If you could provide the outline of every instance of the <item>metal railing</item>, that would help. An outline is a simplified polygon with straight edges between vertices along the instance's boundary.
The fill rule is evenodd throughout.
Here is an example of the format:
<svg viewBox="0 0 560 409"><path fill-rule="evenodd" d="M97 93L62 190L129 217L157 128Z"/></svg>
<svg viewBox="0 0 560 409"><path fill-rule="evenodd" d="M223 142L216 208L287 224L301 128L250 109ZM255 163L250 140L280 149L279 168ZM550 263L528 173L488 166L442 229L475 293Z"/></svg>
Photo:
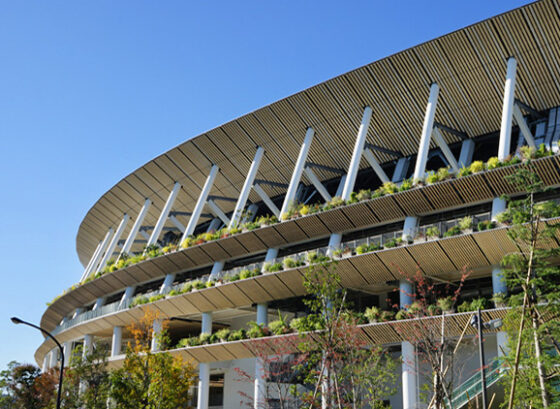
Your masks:
<svg viewBox="0 0 560 409"><path fill-rule="evenodd" d="M449 407L455 409L459 409L473 399L482 392L482 383L481 374L477 372L463 383L453 390ZM498 359L496 359L489 364L485 371L486 386L489 387L499 380L504 374L505 370L502 366L502 362Z"/></svg>

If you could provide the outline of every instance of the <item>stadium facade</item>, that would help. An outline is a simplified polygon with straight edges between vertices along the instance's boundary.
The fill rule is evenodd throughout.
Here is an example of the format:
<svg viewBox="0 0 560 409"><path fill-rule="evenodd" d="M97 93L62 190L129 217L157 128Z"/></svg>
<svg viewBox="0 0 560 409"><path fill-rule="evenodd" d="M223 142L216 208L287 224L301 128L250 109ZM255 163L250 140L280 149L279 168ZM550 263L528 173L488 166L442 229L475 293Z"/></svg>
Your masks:
<svg viewBox="0 0 560 409"><path fill-rule="evenodd" d="M462 298L489 297L506 291L498 264L503 255L517 248L505 235L508 227L491 222L506 208L502 195L522 195L503 179L519 165L514 159L520 147L545 145L553 154L533 161L544 183L555 188L560 184L560 160L556 154L560 131L560 10L559 1L547 0L533 3L379 60L262 108L195 137L161 155L122 179L96 202L82 221L77 236L77 254L85 268L79 283L51 302L41 320L42 327L55 333L68 352L76 344L108 343L111 347L110 365L121 365L129 335L125 327L139 320L147 307L159 311L163 318L180 317L188 320L169 322L172 341L222 328L241 329L250 321L265 324L280 312L291 317L304 315L302 275L306 265L289 266L285 259L304 260L306 253L319 252L339 259L337 270L355 305L390 308L388 299L403 306L411 303L406 294L414 292L400 274L422 273L447 284L460 280L465 265L471 270ZM254 373L260 371L248 339L172 349L171 353L183 356L197 365L199 377L195 400L198 407L239 408L239 389L262 400L258 376L255 385L237 383L235 367ZM423 381L414 349L390 321L359 326L361 334L372 345L388 345L396 356L402 356L398 379L398 393L387 398L393 408L421 408L419 393ZM58 352L51 340L45 338L34 357L44 369L57 365ZM496 328L486 336L486 353L489 360L504 352L506 336ZM477 375L478 357L466 350L459 383ZM485 227L443 236L467 215ZM504 166L460 173L463 168L495 158ZM446 318L459 333L471 315L453 312ZM444 166L450 171L439 180L418 182ZM492 307L484 311L485 320L502 317L505 309ZM358 254L350 250L364 244L372 250ZM430 227L439 229L438 237L429 237ZM554 199L560 192L552 188L547 197ZM185 292L185 282L196 288ZM239 274L245 270L261 274ZM364 189L382 193L370 195Z"/></svg>

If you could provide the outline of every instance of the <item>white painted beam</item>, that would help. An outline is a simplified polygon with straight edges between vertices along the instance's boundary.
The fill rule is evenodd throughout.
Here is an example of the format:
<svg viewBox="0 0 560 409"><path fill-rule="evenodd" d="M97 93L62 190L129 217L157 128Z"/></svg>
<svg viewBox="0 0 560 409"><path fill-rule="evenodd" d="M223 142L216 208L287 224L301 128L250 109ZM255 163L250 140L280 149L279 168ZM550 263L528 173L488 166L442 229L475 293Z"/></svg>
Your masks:
<svg viewBox="0 0 560 409"><path fill-rule="evenodd" d="M256 184L252 186L255 192L256 192L266 205L276 217L280 217L280 211L274 203L259 184Z"/></svg>
<svg viewBox="0 0 560 409"><path fill-rule="evenodd" d="M139 233L147 242L150 238L150 235L144 230L140 230Z"/></svg>
<svg viewBox="0 0 560 409"><path fill-rule="evenodd" d="M432 137L433 135L434 140L439 147L444 156L447 160L451 167L454 172L459 172L459 166L457 161L455 157L449 148L442 135L438 127L434 127Z"/></svg>
<svg viewBox="0 0 560 409"><path fill-rule="evenodd" d="M311 168L307 166L308 167L305 167L304 171L308 179L309 179L316 189L326 202L332 201L332 197Z"/></svg>
<svg viewBox="0 0 560 409"><path fill-rule="evenodd" d="M169 215L169 220L183 233L185 232L186 228L174 215L170 216Z"/></svg>
<svg viewBox="0 0 560 409"><path fill-rule="evenodd" d="M157 222L148 240L147 247L156 244L159 237L171 210L175 200L181 188L181 186L177 181L173 187L164 206Z"/></svg>
<svg viewBox="0 0 560 409"><path fill-rule="evenodd" d="M341 196L343 200L348 200L354 188L362 154L365 144L368 130L372 114L372 109L367 105L364 110L362 120L358 132L354 148L352 157L346 177L344 186Z"/></svg>
<svg viewBox="0 0 560 409"><path fill-rule="evenodd" d="M424 178L425 171L429 149L431 136L434 125L434 120L437 104L439 92L439 84L433 83L430 88L430 92L423 125L414 173L413 180L420 180Z"/></svg>
<svg viewBox="0 0 560 409"><path fill-rule="evenodd" d="M305 137L299 152L286 194L280 211L280 215L285 214L294 201L296 196L297 191L305 165L311 144L314 136L314 131L312 127L307 128Z"/></svg>
<svg viewBox="0 0 560 409"><path fill-rule="evenodd" d="M181 239L181 243L189 236L193 234L200 218L203 209L207 201L208 196L213 186L214 182L220 168L216 165L213 165L211 168L201 192L197 200L197 202L188 223L184 233Z"/></svg>
<svg viewBox="0 0 560 409"><path fill-rule="evenodd" d="M102 247L102 241L100 241L88 263L84 271L80 280L80 282L84 281L86 279L90 272L92 268L93 263Z"/></svg>
<svg viewBox="0 0 560 409"><path fill-rule="evenodd" d="M119 224L115 233L113 236L111 241L103 257L99 263L102 269L110 259L125 228L128 222L129 218L128 214L124 214L123 218Z"/></svg>
<svg viewBox="0 0 560 409"><path fill-rule="evenodd" d="M258 147L241 191L234 210L232 214L230 222L229 227L235 227L239 223L248 198L250 192L257 174L262 158L264 154L264 148Z"/></svg>
<svg viewBox="0 0 560 409"><path fill-rule="evenodd" d="M507 68L503 104L498 152L498 159L503 160L510 155L511 139L511 134L514 99L516 79L516 74L517 62L515 58L510 57L507 62Z"/></svg>
<svg viewBox="0 0 560 409"><path fill-rule="evenodd" d="M535 139L518 105L514 103L513 110L513 116L519 127L520 131L528 145L532 148L537 149L536 142L535 144Z"/></svg>
<svg viewBox="0 0 560 409"><path fill-rule="evenodd" d="M228 225L230 224L230 220L227 216L218 206L213 200L208 200L207 204L213 214L221 220L224 224Z"/></svg>
<svg viewBox="0 0 560 409"><path fill-rule="evenodd" d="M364 156L378 177L381 181L383 183L389 182L390 180L385 172L382 168L377 160L373 154L372 150L368 148L366 148L363 153Z"/></svg>
<svg viewBox="0 0 560 409"><path fill-rule="evenodd" d="M94 274L98 271L104 267L100 263L101 259L107 249L108 246L111 238L113 234L113 228L110 228L106 234L102 242L101 248L98 254L97 255L96 259L92 265L92 268L88 275Z"/></svg>
<svg viewBox="0 0 560 409"><path fill-rule="evenodd" d="M146 199L141 209L125 242L119 256L117 260L124 254L128 254L132 246L147 213L151 205L151 199Z"/></svg>

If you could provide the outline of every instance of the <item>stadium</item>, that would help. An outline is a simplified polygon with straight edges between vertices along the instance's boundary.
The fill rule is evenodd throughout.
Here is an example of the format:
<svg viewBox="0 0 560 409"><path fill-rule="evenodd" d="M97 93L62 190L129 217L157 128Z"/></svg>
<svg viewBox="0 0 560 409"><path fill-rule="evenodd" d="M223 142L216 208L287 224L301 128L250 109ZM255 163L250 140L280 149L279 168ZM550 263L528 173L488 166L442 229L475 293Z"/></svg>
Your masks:
<svg viewBox="0 0 560 409"><path fill-rule="evenodd" d="M457 284L468 267L469 273L460 300L488 299L483 312L485 322L504 317L506 309L490 300L508 291L501 279L500 261L505 254L519 250L507 236L508 225L498 219L507 206L503 197L523 194L504 179L523 164L518 158L524 146L546 148L533 162L536 172L550 189L540 201L560 198L560 162L557 153L560 129L560 4L554 0L542 0L499 15L353 70L207 131L160 155L120 180L91 207L77 230L76 251L84 269L77 284L52 301L42 316L41 327L53 333L69 352L75 345L110 344L110 366L120 366L130 336L126 327L142 318L147 307L169 320L169 335L176 345L182 339L223 329L238 331L252 321L265 325L281 313L291 318L305 316L303 274L316 255L337 259L337 271L357 310L373 306L388 310L392 304L411 305L413 289L405 278L419 271L440 283ZM239 408L239 389L261 401L260 386L236 382L236 367L253 374L260 371L249 338L196 345L182 345L169 351L195 363L199 376L193 404L200 408ZM385 399L394 409L423 407L420 397L423 380L412 344L394 326L407 324L391 319L359 325L360 334L370 345L383 345L403 360L398 369L398 391ZM504 351L507 336L494 327L485 336L486 359L490 362ZM34 357L44 370L58 365L58 349L50 339L43 340ZM457 389L478 376L478 359L474 351L463 351L465 364L458 376ZM446 316L451 336L459 336L473 314L454 311ZM467 403L458 391L456 408ZM492 371L491 389L500 375ZM466 337L475 337L475 329L468 328ZM470 227L460 223L470 219Z"/></svg>

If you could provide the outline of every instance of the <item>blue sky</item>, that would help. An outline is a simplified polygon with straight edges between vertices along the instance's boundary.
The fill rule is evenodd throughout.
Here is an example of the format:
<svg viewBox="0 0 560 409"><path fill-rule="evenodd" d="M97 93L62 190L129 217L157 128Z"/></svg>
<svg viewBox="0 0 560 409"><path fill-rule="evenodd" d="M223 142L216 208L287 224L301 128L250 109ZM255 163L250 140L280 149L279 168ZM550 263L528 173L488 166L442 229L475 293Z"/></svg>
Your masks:
<svg viewBox="0 0 560 409"><path fill-rule="evenodd" d="M0 293L0 370L10 361L31 362L42 337L30 328L12 325L8 318L13 315L38 323L47 301L80 279L82 269L75 252L75 237L82 218L98 198L116 182L148 160L187 139L241 115L357 67L526 3L522 1L345 1L164 1L20 1L0 1L0 198L0 272L3 284Z"/></svg>

